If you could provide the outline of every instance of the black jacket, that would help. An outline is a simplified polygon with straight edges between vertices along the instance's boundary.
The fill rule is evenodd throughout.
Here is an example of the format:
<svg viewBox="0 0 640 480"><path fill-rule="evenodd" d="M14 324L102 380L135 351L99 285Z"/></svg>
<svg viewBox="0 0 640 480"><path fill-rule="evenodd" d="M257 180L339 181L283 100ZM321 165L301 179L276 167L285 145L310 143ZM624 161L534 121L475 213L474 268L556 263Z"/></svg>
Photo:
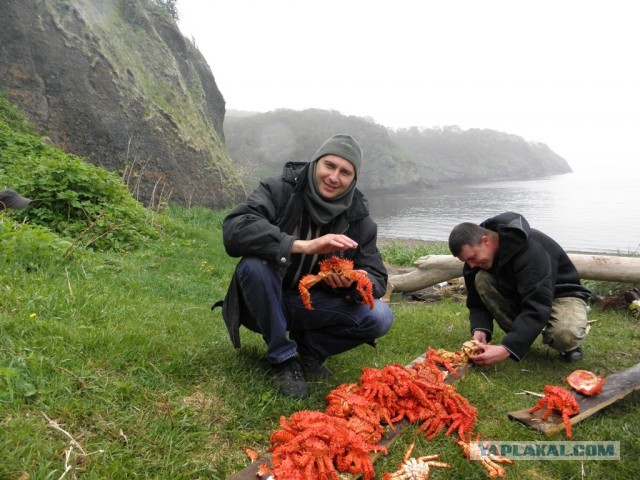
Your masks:
<svg viewBox="0 0 640 480"><path fill-rule="evenodd" d="M581 285L578 272L566 253L558 243L544 233L530 227L526 219L517 213L507 212L486 220L480 225L499 234L499 246L490 272L497 280L499 289L504 296L518 302L521 306L520 314L514 319L512 329L504 338L502 343L511 353L511 357L518 360L525 355L536 338L540 334L550 318L553 298L576 297L587 301L591 291ZM471 332L478 330L485 331L490 340L493 330L492 316L481 301L474 284L476 273L480 270L470 268L465 264L463 272L468 293L467 303L470 313Z"/></svg>
<svg viewBox="0 0 640 480"><path fill-rule="evenodd" d="M291 262L291 246L295 238L292 234L299 222L303 211L303 196L306 186L308 169L310 164L306 162L288 162L284 167L282 176L269 178L261 181L258 188L242 203L230 212L223 222L223 239L226 251L231 257L257 256L280 266L282 278ZM366 197L356 188L352 203L348 209L336 218L331 227L331 233L345 234L359 244L356 249L340 252L338 256L351 259L354 263L354 268L366 271L373 285L374 298L380 298L386 292L387 282L387 274L377 247L377 225L370 217ZM239 349L240 298L235 273L223 304L223 315L234 346Z"/></svg>

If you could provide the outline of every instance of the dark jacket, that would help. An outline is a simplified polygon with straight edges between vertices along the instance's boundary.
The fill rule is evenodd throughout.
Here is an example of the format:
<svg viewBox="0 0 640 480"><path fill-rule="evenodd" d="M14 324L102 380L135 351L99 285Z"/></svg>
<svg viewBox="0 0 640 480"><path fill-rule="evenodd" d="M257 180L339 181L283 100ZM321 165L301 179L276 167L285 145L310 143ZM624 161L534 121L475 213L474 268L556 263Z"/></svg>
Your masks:
<svg viewBox="0 0 640 480"><path fill-rule="evenodd" d="M303 196L306 186L308 169L310 164L306 162L288 162L284 167L282 176L269 178L260 182L259 186L246 201L237 206L223 221L223 239L226 251L231 257L257 256L275 264L279 265L282 278L291 262L291 246L295 238L292 234L299 222L303 211ZM356 189L351 206L334 220L331 227L331 233L345 234L359 244L357 248L337 253L341 257L353 260L355 269L365 270L373 284L373 293L375 298L380 298L386 292L387 282L387 274L377 247L377 225L370 217L366 197ZM239 332L241 305L241 300L235 273L223 304L223 314L232 342L237 349L240 345Z"/></svg>
<svg viewBox="0 0 640 480"><path fill-rule="evenodd" d="M480 225L499 234L499 246L490 273L497 279L499 289L504 296L515 301L521 305L521 311L514 320L512 329L504 338L502 343L511 353L511 357L518 360L525 355L536 338L540 334L550 318L553 298L574 297L587 301L591 291L581 285L578 272L566 253L558 243L544 233L531 228L525 218L516 213L507 212L486 220ZM493 321L492 316L481 301L474 284L476 273L480 270L470 268L465 264L463 272L468 292L467 303L470 312L471 332L479 329L486 332L490 340L493 330Z"/></svg>

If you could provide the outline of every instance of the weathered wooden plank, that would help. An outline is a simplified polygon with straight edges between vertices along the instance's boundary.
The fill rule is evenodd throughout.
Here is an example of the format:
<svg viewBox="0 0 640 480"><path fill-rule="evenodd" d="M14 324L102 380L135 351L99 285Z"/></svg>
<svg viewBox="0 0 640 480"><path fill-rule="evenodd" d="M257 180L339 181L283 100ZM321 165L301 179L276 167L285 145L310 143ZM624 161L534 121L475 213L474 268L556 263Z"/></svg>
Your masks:
<svg viewBox="0 0 640 480"><path fill-rule="evenodd" d="M601 393L591 397L580 394L572 390L573 395L580 407L580 413L570 418L571 425L576 424L615 402L625 397L634 391L640 389L640 363L634 366L611 375L606 378ZM508 413L508 417L540 431L549 436L565 428L560 414L553 412L544 422L541 418L544 408L531 414L529 408Z"/></svg>
<svg viewBox="0 0 640 480"><path fill-rule="evenodd" d="M261 464L266 463L270 465L270 456L262 456L257 461L253 462L243 469L227 478L227 480L254 480L258 478L257 473ZM411 425L409 421L404 420L393 425L395 431L386 426L386 432L378 445L385 446L388 450L395 440ZM445 370L446 376L444 382L451 385L464 376L473 366L473 364L467 364L457 369L459 376L454 375ZM356 480L362 476L360 475L345 473L341 473L339 477L343 480ZM410 362L407 366L411 366L415 363L426 360L424 354ZM371 456L373 463L383 453L377 452L372 452Z"/></svg>

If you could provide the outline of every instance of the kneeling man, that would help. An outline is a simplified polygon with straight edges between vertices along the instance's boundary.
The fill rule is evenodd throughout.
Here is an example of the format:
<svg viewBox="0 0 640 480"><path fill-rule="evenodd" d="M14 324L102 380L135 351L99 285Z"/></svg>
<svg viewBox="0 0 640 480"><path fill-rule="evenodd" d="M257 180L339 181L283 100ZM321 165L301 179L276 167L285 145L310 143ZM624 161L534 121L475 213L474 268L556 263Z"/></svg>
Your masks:
<svg viewBox="0 0 640 480"><path fill-rule="evenodd" d="M470 314L471 335L482 345L483 352L471 359L477 364L483 366L492 365L510 357L519 361L528 351L538 335L542 334L543 342L559 352L562 360L570 362L581 360L583 356L581 345L588 329L586 302L591 292L582 285L576 268L560 245L546 234L530 227L526 219L517 213L506 212L486 220L479 225L467 222L457 225L449 235L449 247L452 254L465 263L463 273L467 290L467 304ZM493 318L506 334L499 346L489 344L493 331Z"/></svg>

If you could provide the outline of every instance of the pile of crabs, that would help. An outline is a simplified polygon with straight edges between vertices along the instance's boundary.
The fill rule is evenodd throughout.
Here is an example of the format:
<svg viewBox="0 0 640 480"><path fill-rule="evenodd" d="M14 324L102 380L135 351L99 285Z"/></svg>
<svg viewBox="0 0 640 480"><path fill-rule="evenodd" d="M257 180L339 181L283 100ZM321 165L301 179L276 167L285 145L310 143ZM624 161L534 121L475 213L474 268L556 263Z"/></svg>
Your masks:
<svg viewBox="0 0 640 480"><path fill-rule="evenodd" d="M340 471L363 476L364 480L372 480L375 475L372 456L375 452L387 453L387 448L379 444L385 433L385 425L394 432L394 425L403 420L421 424L417 432L423 433L429 441L443 431L447 435L456 434L464 456L469 459L480 460L490 477L504 477L506 470L499 464L513 464L511 460L495 455L482 455L478 444L479 436L472 442L472 433L477 421L477 409L451 385L445 382L446 374L459 375L454 367L468 363L470 357L478 353L476 341L467 341L459 350L451 352L429 348L422 361L417 361L407 366L392 364L379 369L365 367L359 382L342 384L330 392L326 398L328 405L324 412L303 410L280 419L280 428L271 435L272 468L265 463L260 466L258 477L279 480L340 480ZM305 308L312 310L309 289L333 273L353 279L363 302L373 308L372 286L366 275L354 270L352 261L333 257L320 263L319 274L305 276L298 286ZM571 438L570 416L579 413L579 405L570 392L562 387L545 386L545 394L531 412L547 407L541 418L545 420L554 410L561 415L566 426L567 436ZM383 474L383 480L426 480L432 467L449 468L449 464L437 461L439 455L411 457L413 442L407 450L396 472ZM602 387L602 379L588 372L580 370L567 377L567 382L577 390L586 395L598 394ZM246 448L253 461L257 460L258 454Z"/></svg>
<svg viewBox="0 0 640 480"><path fill-rule="evenodd" d="M467 458L471 458L475 444L472 440L472 432L477 421L477 409L451 385L444 382L447 374L459 375L454 367L468 362L468 357L474 354L475 342L465 342L461 350L450 352L429 348L422 361L417 361L408 366L396 364L387 365L380 369L364 368L359 383L346 383L335 388L326 397L328 404L324 412L302 410L280 420L280 428L271 435L272 469L266 464L261 465L258 476L266 478L270 475L278 480L339 479L339 472L359 474L366 480L370 480L375 476L371 454L375 452L387 453L386 447L379 444L385 432L385 425L393 431L394 425L403 420L420 424L418 431L433 440L442 430L447 435L456 434L458 444ZM439 455L410 458L413 443L407 451L397 472L383 474L384 480L427 479L431 467L450 467L445 463L436 461ZM493 456L482 460L491 477L504 476L506 470L497 463L513 463L508 459Z"/></svg>
<svg viewBox="0 0 640 480"><path fill-rule="evenodd" d="M510 459L494 455L481 455L477 437L472 442L472 432L477 421L477 410L451 385L444 382L448 374L458 375L455 368L467 363L476 350L476 344L469 340L458 351L451 352L429 348L423 360L414 362L408 366L393 364L380 368L364 368L359 383L346 383L335 388L326 397L328 404L324 412L303 410L280 419L280 428L270 436L271 466L262 463L257 474L260 478L280 480L339 480L341 471L361 476L366 480L371 480L375 476L372 454L376 452L387 453L387 448L379 444L385 433L385 425L394 432L394 425L403 420L421 424L418 429L429 441L443 431L447 435L456 434L458 438L455 442L460 446L465 457L472 460L480 460L490 477L504 477L506 470L499 464L514 464ZM541 419L545 419L554 411L560 414L564 421L568 438L571 438L570 416L579 413L579 405L569 390L556 386L545 386L545 394L531 412L546 408ZM450 468L449 464L437 461L439 455L411 457L413 442L407 450L397 471L383 474L383 480L426 480L432 467ZM583 395L595 395L601 391L603 379L583 370L577 370L567 377L567 383ZM250 456L258 455L247 449Z"/></svg>

